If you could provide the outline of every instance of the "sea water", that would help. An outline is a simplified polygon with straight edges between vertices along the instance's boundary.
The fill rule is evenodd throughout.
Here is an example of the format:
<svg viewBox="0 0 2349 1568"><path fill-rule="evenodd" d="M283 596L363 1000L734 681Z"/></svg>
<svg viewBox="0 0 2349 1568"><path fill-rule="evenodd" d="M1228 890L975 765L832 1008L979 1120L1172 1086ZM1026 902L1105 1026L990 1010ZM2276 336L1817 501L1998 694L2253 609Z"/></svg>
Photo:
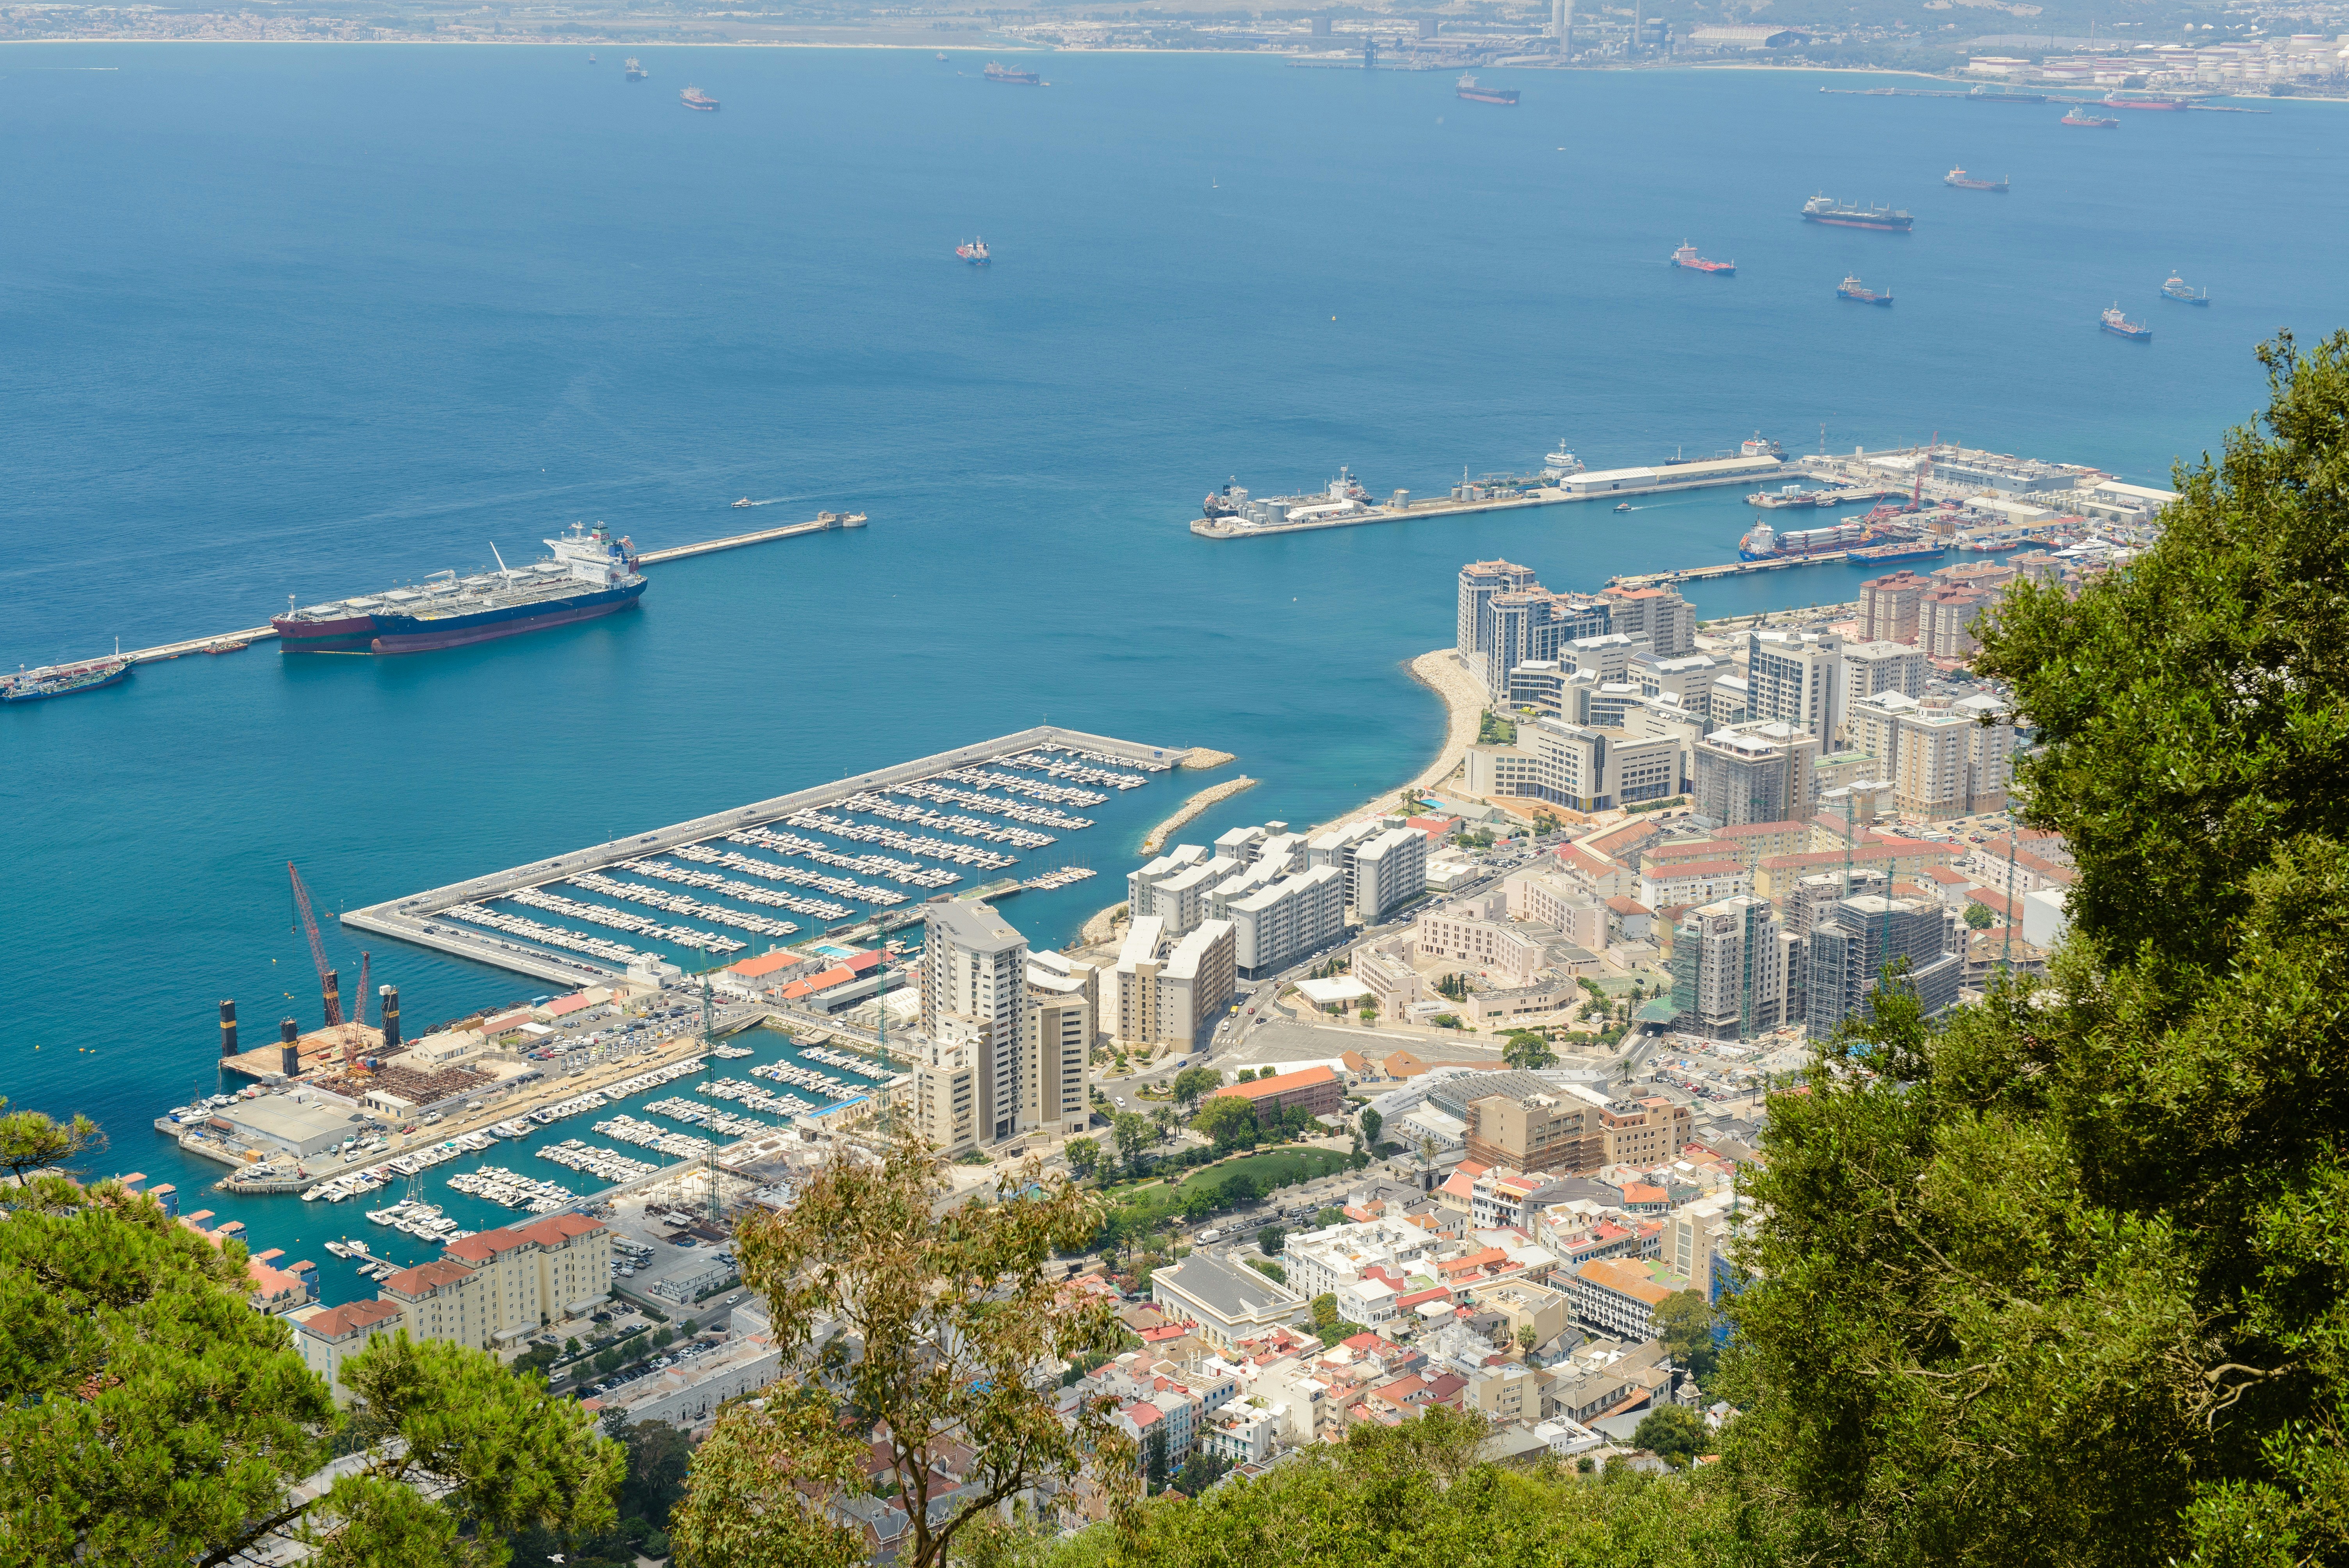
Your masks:
<svg viewBox="0 0 2349 1568"><path fill-rule="evenodd" d="M1241 770L1263 781L1185 829L1189 840L1268 817L1310 824L1401 784L1434 755L1444 714L1402 662L1452 640L1456 567L1497 554L1585 591L1616 573L1728 561L1753 514L1734 490L1223 543L1188 534L1201 493L1231 479L1264 494L1320 486L1347 463L1374 492L1441 493L1465 472L1529 469L1562 440L1594 468L1715 454L1758 429L1796 450L1942 440L2095 465L2156 485L2263 400L2254 342L2287 325L2312 337L2349 318L2341 253L2349 122L2341 105L2275 101L2272 114L2127 115L2116 132L2060 128L2061 108L1821 94L1863 79L1775 72L1485 73L1525 92L1515 109L1458 101L1449 74L1293 70L1253 57L1080 54L1040 61L1049 88L987 84L968 53L645 48L646 83L580 48L119 45L2 46L0 465L0 661L37 663L255 625L276 610L520 556L571 520L605 521L647 549L853 508L872 526L657 567L641 612L419 658L280 657L272 646L142 667L119 689L0 713L0 798L9 826L0 1091L18 1105L97 1116L115 1140L92 1167L177 1181L193 1206L225 1207L148 1119L212 1079L217 999L237 997L249 1046L319 1007L285 870L296 861L328 913L1043 722L1238 754L1231 769L1162 777L1039 857L1103 874L1003 908L1040 945L1116 897L1141 836L1191 789ZM377 940L373 976L399 984L409 1029L546 986ZM1867 571L1828 565L1693 585L1703 614L1847 599ZM321 1261L319 1204L230 1203L264 1243ZM1915 211L1906 236L1803 225L1799 204L1816 191ZM1740 267L1733 279L1667 267L1682 239ZM2095 330L2114 301L2157 329L2147 346ZM1846 273L1898 295L1889 311L1837 300ZM327 920L327 954L353 989L360 944ZM1951 165L2013 181L2005 196L1943 187ZM2213 295L2207 310L2157 297L2173 268ZM951 253L978 234L998 259L976 270ZM725 107L684 112L688 80Z"/></svg>

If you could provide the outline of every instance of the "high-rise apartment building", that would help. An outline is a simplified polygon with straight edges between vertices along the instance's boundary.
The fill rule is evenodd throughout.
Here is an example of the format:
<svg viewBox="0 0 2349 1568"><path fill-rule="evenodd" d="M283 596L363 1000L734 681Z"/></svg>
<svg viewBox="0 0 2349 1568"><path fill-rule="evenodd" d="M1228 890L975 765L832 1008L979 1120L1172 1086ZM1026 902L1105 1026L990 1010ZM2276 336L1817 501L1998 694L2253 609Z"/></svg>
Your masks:
<svg viewBox="0 0 2349 1568"><path fill-rule="evenodd" d="M1392 827L1356 847L1354 851L1352 900L1358 920L1364 924L1375 924L1426 892L1427 839L1423 832L1409 827Z"/></svg>
<svg viewBox="0 0 2349 1568"><path fill-rule="evenodd" d="M1999 591L1971 586L1940 587L1925 597L1920 606L1919 645L1931 658L1961 661L1971 660L1981 645L1975 631L1980 618L1994 605L2000 596Z"/></svg>
<svg viewBox="0 0 2349 1568"><path fill-rule="evenodd" d="M1841 655L1845 681L1842 707L1846 733L1851 733L1851 716L1857 704L1884 692L1898 692L1913 699L1924 696L1929 666L1924 651L1908 645L1889 641L1868 641L1844 645Z"/></svg>
<svg viewBox="0 0 2349 1568"><path fill-rule="evenodd" d="M965 1046L975 1075L978 1138L991 1142L1017 1135L1022 1101L1021 1060L1027 1033L1028 949L1025 938L986 903L973 900L952 900L926 906L920 1015L922 1032L932 1041Z"/></svg>
<svg viewBox="0 0 2349 1568"><path fill-rule="evenodd" d="M1937 587L1932 580L1905 569L1862 583L1860 591L1859 636L1866 642L1885 641L1914 645L1918 642L1920 608L1924 596Z"/></svg>
<svg viewBox="0 0 2349 1568"><path fill-rule="evenodd" d="M1497 560L1468 563L1459 573L1456 635L1456 650L1473 669L1480 669L1485 645L1485 609L1494 593L1527 589L1536 584L1536 575L1531 569Z"/></svg>
<svg viewBox="0 0 2349 1568"><path fill-rule="evenodd" d="M1809 819L1816 806L1814 767L1820 749L1819 738L1783 721L1750 720L1703 735L1694 746L1692 789L1695 814L1722 827Z"/></svg>
<svg viewBox="0 0 2349 1568"><path fill-rule="evenodd" d="M1756 631L1749 634L1747 677L1750 712L1754 719L1784 721L1826 742L1836 738L1843 722L1844 680L1841 665L1841 639L1833 634Z"/></svg>
<svg viewBox="0 0 2349 1568"><path fill-rule="evenodd" d="M1562 642L1609 633L1615 606L1608 599L1554 594L1541 587L1529 570L1503 561L1472 562L1459 573L1455 646L1464 664L1496 698L1508 691L1510 672L1525 661L1556 659ZM1669 612L1661 619L1676 626Z"/></svg>
<svg viewBox="0 0 2349 1568"><path fill-rule="evenodd" d="M1806 941L1806 1023L1813 1037L1825 1036L1849 1016L1873 1017L1873 994L1895 963L1906 964L1905 975L1898 982L1918 996L1929 1016L1955 1004L1965 965L1951 929L1957 917L1936 903L1859 894L1838 902L1825 913Z"/></svg>
<svg viewBox="0 0 2349 1568"><path fill-rule="evenodd" d="M1898 721L1898 758L1889 773L1894 786L1894 806L1903 815L1933 820L1970 815L1970 719L1946 708L1921 708L1903 714Z"/></svg>
<svg viewBox="0 0 2349 1568"><path fill-rule="evenodd" d="M1695 651L1693 609L1675 589L1612 587L1603 590L1599 596L1610 605L1610 630L1646 641L1658 657L1669 659L1685 656Z"/></svg>
<svg viewBox="0 0 2349 1568"><path fill-rule="evenodd" d="M1226 905L1234 930L1236 970L1239 978L1253 980L1268 976L1338 939L1344 932L1345 891L1343 872L1335 865L1325 864L1281 878Z"/></svg>
<svg viewBox="0 0 2349 1568"><path fill-rule="evenodd" d="M1786 1023L1789 982L1801 941L1784 930L1769 900L1742 893L1695 908L1683 916L1673 939L1671 997L1676 1029L1721 1040L1747 1038Z"/></svg>

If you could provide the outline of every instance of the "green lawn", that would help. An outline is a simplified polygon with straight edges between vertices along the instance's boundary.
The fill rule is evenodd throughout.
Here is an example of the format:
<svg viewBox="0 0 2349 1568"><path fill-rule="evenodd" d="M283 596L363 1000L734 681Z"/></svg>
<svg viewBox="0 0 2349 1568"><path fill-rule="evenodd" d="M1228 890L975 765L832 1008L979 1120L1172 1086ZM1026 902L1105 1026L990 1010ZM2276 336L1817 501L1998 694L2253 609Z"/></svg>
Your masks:
<svg viewBox="0 0 2349 1568"><path fill-rule="evenodd" d="M1282 1148L1244 1156L1191 1172L1179 1185L1170 1187L1161 1183L1146 1184L1123 1194L1119 1201L1127 1205L1156 1211L1177 1205L1194 1186L1219 1186L1237 1174L1246 1173L1267 1190L1275 1182L1289 1183L1323 1175L1347 1168L1347 1152L1317 1148Z"/></svg>

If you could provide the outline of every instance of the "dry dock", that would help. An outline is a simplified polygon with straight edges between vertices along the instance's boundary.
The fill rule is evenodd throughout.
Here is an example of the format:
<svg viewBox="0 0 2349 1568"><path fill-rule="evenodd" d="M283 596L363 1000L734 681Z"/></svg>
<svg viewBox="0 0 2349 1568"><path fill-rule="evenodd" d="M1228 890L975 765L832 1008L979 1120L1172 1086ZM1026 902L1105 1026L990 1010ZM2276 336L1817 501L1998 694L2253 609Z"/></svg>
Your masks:
<svg viewBox="0 0 2349 1568"><path fill-rule="evenodd" d="M1167 769L1187 754L1186 747L1160 748L1051 727L1040 727L926 758L459 882L342 913L346 926L398 939L569 987L616 980L620 973L606 965L548 951L434 917L454 906L493 899L814 810L828 808L861 792L882 789L1046 746L1088 751L1154 770Z"/></svg>

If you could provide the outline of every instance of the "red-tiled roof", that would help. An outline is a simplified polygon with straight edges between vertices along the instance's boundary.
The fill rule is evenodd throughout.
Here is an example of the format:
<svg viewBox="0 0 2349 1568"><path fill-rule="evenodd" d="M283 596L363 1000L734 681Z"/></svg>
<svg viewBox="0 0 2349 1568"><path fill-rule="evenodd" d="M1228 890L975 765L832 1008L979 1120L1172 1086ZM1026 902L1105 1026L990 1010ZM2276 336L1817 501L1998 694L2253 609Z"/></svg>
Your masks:
<svg viewBox="0 0 2349 1568"><path fill-rule="evenodd" d="M1692 863L1670 863L1659 864L1645 873L1646 878L1662 883L1691 878L1740 875L1744 872L1744 862L1737 861L1711 861Z"/></svg>
<svg viewBox="0 0 2349 1568"><path fill-rule="evenodd" d="M378 1299L353 1302L313 1315L299 1326L303 1331L322 1338L337 1338L353 1332L362 1332L403 1315L401 1309L395 1304Z"/></svg>
<svg viewBox="0 0 2349 1568"><path fill-rule="evenodd" d="M1213 1096L1235 1097L1254 1099L1333 1081L1336 1076L1328 1066L1316 1066L1298 1071L1227 1086L1215 1091Z"/></svg>
<svg viewBox="0 0 2349 1568"><path fill-rule="evenodd" d="M432 1260L396 1273L383 1281L383 1290L405 1295L422 1295L440 1286L453 1284L474 1271L464 1264L449 1260Z"/></svg>

